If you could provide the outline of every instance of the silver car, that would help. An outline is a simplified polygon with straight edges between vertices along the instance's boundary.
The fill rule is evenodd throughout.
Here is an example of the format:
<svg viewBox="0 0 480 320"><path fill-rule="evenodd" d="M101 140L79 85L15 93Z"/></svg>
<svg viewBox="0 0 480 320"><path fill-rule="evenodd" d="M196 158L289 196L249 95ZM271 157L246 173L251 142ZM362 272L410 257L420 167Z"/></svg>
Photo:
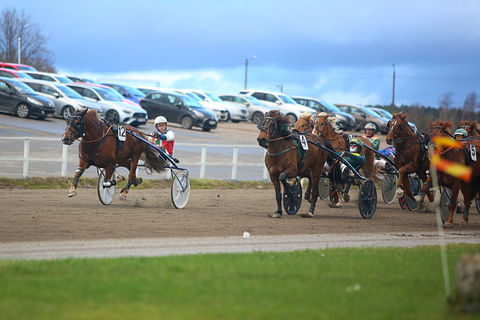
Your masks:
<svg viewBox="0 0 480 320"><path fill-rule="evenodd" d="M98 114L101 118L103 111L102 107L98 103L84 99L80 94L68 87L60 83L35 80L23 79L22 81L38 93L52 100L55 106L54 116L55 116L67 119L75 113L75 109L88 107L88 108L97 110Z"/></svg>
<svg viewBox="0 0 480 320"><path fill-rule="evenodd" d="M252 96L236 94L231 94L227 95L223 95L219 96L223 101L243 106L247 108L248 112L248 119L257 124L260 124L263 120L265 116L265 113L275 109L274 108L267 106L260 101L256 98Z"/></svg>
<svg viewBox="0 0 480 320"><path fill-rule="evenodd" d="M40 72L34 71L22 71L30 76L35 79L40 80L55 82L62 83L72 83L73 81L66 77L55 73Z"/></svg>

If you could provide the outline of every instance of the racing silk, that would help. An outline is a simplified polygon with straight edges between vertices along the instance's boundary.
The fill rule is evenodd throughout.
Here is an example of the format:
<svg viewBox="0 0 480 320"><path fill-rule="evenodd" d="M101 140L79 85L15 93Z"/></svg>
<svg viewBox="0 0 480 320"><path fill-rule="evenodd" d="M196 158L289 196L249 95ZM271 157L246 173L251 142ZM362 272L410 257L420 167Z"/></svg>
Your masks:
<svg viewBox="0 0 480 320"><path fill-rule="evenodd" d="M352 153L346 152L344 155L344 159L352 165L357 171L361 169L365 162L365 156L362 154L356 153Z"/></svg>
<svg viewBox="0 0 480 320"><path fill-rule="evenodd" d="M366 137L365 135L365 138L371 143L372 143L374 149L378 151L379 150L380 142L380 141L376 135L374 133L374 135L370 137Z"/></svg>
<svg viewBox="0 0 480 320"><path fill-rule="evenodd" d="M391 159L394 159L395 157L395 152L396 152L394 147L392 146L390 146L378 151L382 154L387 157Z"/></svg>
<svg viewBox="0 0 480 320"><path fill-rule="evenodd" d="M169 155L173 155L174 141L175 136L173 132L167 128L167 129L164 133L160 133L156 128L153 134L155 136L154 139L154 143L158 146L162 145L168 153Z"/></svg>

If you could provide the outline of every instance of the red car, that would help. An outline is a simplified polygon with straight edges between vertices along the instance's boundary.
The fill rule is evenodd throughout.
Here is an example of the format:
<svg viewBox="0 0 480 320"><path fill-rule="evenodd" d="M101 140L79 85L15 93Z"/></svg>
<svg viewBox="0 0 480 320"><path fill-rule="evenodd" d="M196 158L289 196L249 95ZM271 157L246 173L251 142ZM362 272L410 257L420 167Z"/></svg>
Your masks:
<svg viewBox="0 0 480 320"><path fill-rule="evenodd" d="M29 79L33 79L32 77L27 74L23 72L19 72L16 70L4 68L0 68L0 77L11 78L18 78Z"/></svg>
<svg viewBox="0 0 480 320"><path fill-rule="evenodd" d="M0 68L4 68L16 70L21 71L37 71L35 68L29 65L18 64L5 62L0 62Z"/></svg>

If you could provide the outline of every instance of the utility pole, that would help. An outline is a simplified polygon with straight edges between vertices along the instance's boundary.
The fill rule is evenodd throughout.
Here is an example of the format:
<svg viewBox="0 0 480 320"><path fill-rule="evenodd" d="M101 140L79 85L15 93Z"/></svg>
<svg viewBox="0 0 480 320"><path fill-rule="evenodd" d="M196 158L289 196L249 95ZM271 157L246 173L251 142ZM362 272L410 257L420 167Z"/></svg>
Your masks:
<svg viewBox="0 0 480 320"><path fill-rule="evenodd" d="M18 40L17 53L18 51L18 64L21 64L21 37L19 36L17 40Z"/></svg>
<svg viewBox="0 0 480 320"><path fill-rule="evenodd" d="M244 87L245 91L247 89L248 73L248 66L249 60L253 60L256 59L256 56L251 56L253 57L247 58L245 60L245 74L244 83Z"/></svg>
<svg viewBox="0 0 480 320"><path fill-rule="evenodd" d="M396 106L395 105L395 79L396 75L395 70L395 64L391 65L393 66L393 78L392 95L392 107Z"/></svg>

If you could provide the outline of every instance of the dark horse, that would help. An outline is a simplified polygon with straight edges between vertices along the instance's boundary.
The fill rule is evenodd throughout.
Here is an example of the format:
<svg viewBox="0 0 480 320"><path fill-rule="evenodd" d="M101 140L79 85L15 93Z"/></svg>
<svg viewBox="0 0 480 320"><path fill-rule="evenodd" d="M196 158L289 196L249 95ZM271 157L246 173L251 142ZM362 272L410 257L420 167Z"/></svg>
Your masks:
<svg viewBox="0 0 480 320"><path fill-rule="evenodd" d="M480 175L480 158L475 161L471 161L470 150L470 145L474 145L476 150L480 150L480 140L475 138L473 139L466 139L458 140L463 144L463 149L449 148L440 152L442 158L453 162L472 167L472 178L471 182L465 182L459 179L441 171L437 172L438 180L438 184L451 189L452 190L449 209L449 217L445 224L447 226L453 226L453 219L457 204L457 200L460 189L464 197L464 203L465 209L463 214L462 223L467 225L471 202L475 197L478 192ZM449 131L452 122L439 121L430 123L430 130L428 134L430 137L441 136L448 136L453 138ZM461 125L468 126L476 126L476 123L462 120Z"/></svg>
<svg viewBox="0 0 480 320"><path fill-rule="evenodd" d="M121 192L121 199L125 199L131 184L137 186L139 182L136 177L136 170L140 156L145 152L146 160L146 164L152 169L158 172L162 171L165 166L164 162L146 143L126 133L126 140L121 144L114 133L114 126L108 126L101 120L97 118L96 111L87 109L77 110L74 115L67 120L67 126L61 140L63 144L70 145L76 140L81 138L79 149L79 165L76 171L68 196L71 197L77 194L76 190L79 179L87 168L93 165L99 168L105 168L105 178L104 187L110 187L116 183L112 176L117 165L129 169L129 177L126 185ZM125 126L126 129L132 131L145 138L145 134L130 126Z"/></svg>
<svg viewBox="0 0 480 320"><path fill-rule="evenodd" d="M282 208L281 204L282 198L280 181L284 184L284 188L288 188L289 184L295 181L297 177L309 177L312 181L312 191L309 212L303 215L305 217L312 217L318 196L318 186L320 177L327 157L327 153L317 145L324 145L319 137L309 134L304 134L308 142L308 151L301 150L299 143L299 135L294 133L290 129L290 119L278 111L274 110L266 113L265 117L259 128L260 132L257 138L259 145L267 149L267 153L265 157L265 164L269 172L270 178L275 188L277 205L277 211L270 216L277 218L282 216Z"/></svg>
<svg viewBox="0 0 480 320"><path fill-rule="evenodd" d="M406 120L407 114L394 113L392 118L389 122L389 130L386 139L387 143L395 146L396 153L395 160L395 165L399 174L399 179L397 183L397 189L396 194L400 197L405 192L410 198L415 199L410 189L410 184L408 178L408 174L412 173L416 173L423 182L423 190L431 203L433 200L433 194L428 187L427 178L427 172L430 166L430 160L422 137L414 132Z"/></svg>

